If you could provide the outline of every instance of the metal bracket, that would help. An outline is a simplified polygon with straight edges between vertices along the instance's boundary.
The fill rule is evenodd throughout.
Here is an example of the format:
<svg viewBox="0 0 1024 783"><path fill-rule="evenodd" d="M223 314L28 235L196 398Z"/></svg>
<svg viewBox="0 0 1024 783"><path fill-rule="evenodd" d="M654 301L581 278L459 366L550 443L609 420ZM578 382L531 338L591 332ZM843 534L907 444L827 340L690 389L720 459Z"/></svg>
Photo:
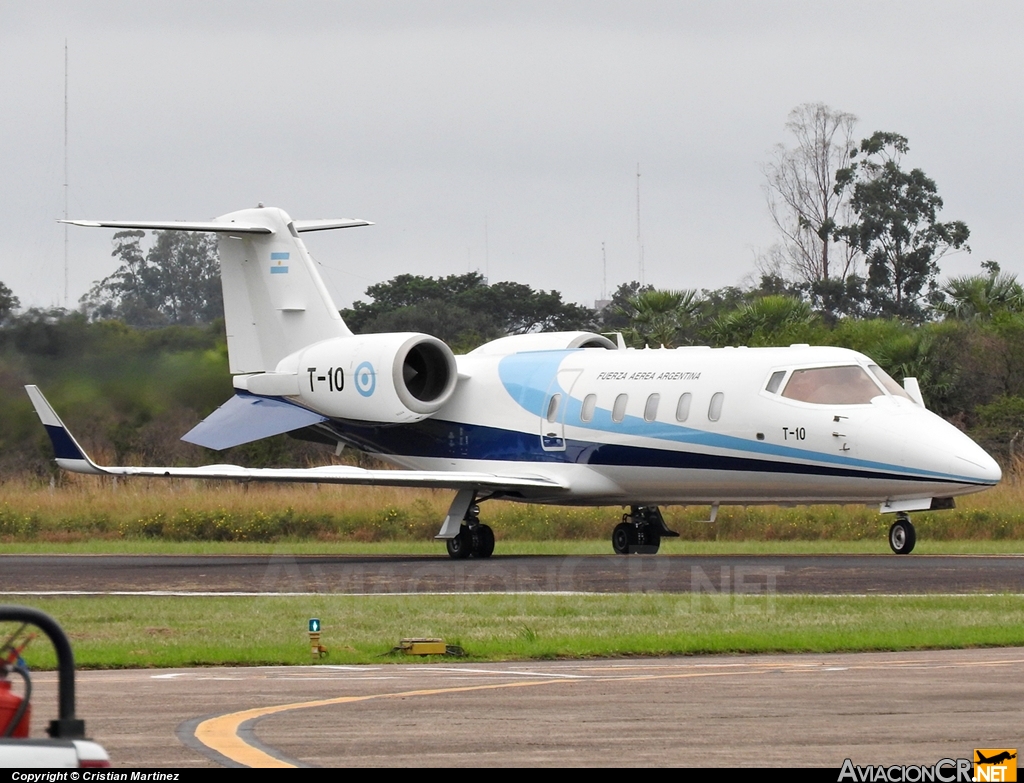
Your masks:
<svg viewBox="0 0 1024 783"><path fill-rule="evenodd" d="M470 507L474 502L476 491L472 489L463 489L458 491L450 507L439 532L434 539L454 539L459 533L463 522Z"/></svg>
<svg viewBox="0 0 1024 783"><path fill-rule="evenodd" d="M701 521L707 524L713 524L716 520L720 504L721 503L716 502L711 504L710 517L708 520L703 520Z"/></svg>

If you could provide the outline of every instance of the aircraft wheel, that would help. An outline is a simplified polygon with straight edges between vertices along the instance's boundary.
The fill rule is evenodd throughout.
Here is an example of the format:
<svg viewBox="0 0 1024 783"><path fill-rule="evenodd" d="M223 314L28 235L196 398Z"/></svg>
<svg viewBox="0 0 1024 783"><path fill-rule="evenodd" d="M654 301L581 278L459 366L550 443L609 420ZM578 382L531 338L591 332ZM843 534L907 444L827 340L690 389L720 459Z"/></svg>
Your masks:
<svg viewBox="0 0 1024 783"><path fill-rule="evenodd" d="M613 549L616 554L625 555L630 553L631 546L634 542L635 534L634 526L624 522L619 524L613 529L612 540Z"/></svg>
<svg viewBox="0 0 1024 783"><path fill-rule="evenodd" d="M645 544L640 548L640 553L645 554L657 554L660 547L661 538L660 533L653 531L653 526L648 526L648 530L645 534Z"/></svg>
<svg viewBox="0 0 1024 783"><path fill-rule="evenodd" d="M467 527L463 526L457 536L446 541L446 545L449 556L453 559L464 559L470 556L471 548L471 535Z"/></svg>
<svg viewBox="0 0 1024 783"><path fill-rule="evenodd" d="M495 541L493 531L488 525L481 524L476 526L473 536L473 547L472 556L479 558L489 558L493 553L495 545Z"/></svg>
<svg viewBox="0 0 1024 783"><path fill-rule="evenodd" d="M891 526L889 532L889 543L892 550L895 554L908 554L913 550L916 543L916 535L914 527L908 518L899 518Z"/></svg>

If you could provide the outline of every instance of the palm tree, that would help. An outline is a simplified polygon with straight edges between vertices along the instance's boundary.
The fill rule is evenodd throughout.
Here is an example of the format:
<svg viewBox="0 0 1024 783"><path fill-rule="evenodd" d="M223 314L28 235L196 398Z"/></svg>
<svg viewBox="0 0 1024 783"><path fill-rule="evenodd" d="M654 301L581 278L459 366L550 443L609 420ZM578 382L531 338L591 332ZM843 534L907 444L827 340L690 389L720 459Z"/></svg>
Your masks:
<svg viewBox="0 0 1024 783"><path fill-rule="evenodd" d="M1000 272L998 264L994 262L986 262L985 266L990 270L988 275L983 274L951 278L941 290L945 298L935 305L935 309L948 319L957 320L990 320L996 312L1004 311L1015 312L1024 311L1024 289L1016 280L1016 276Z"/></svg>
<svg viewBox="0 0 1024 783"><path fill-rule="evenodd" d="M817 317L808 303L793 297L778 295L770 295L758 299L714 320L707 330L712 342L717 345L768 345L785 343L805 329L815 324Z"/></svg>
<svg viewBox="0 0 1024 783"><path fill-rule="evenodd" d="M672 348L682 344L693 330L699 314L702 300L695 290L678 291L653 289L640 292L630 297L620 311L630 319L630 325L625 331L626 340L637 347L646 345Z"/></svg>

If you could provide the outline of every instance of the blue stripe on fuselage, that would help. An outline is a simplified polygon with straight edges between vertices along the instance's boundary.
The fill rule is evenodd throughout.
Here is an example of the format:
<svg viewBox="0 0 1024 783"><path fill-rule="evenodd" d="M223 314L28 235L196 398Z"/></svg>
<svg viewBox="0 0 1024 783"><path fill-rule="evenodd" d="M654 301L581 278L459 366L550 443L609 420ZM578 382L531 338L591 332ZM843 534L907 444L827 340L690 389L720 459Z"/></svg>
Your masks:
<svg viewBox="0 0 1024 783"><path fill-rule="evenodd" d="M911 474L897 467L879 470L767 460L748 455L721 455L645 447L591 442L567 439L565 451L545 451L541 446L539 434L433 419L399 427L358 425L335 420L319 426L329 428L340 439L372 452L409 457L548 463L564 463L599 466L675 468L679 469L737 471L929 482L950 482L985 485L975 480L937 475Z"/></svg>
<svg viewBox="0 0 1024 783"><path fill-rule="evenodd" d="M956 475L760 442L659 421L649 422L638 416L625 416L621 422L612 422L610 409L597 408L589 422L583 422L580 416L582 401L569 396L569 390L557 388L565 398L560 418L574 428L601 433L608 433L715 449L724 449L741 453L728 459L751 460L777 466L778 462L758 458L770 456L790 460L812 461L833 466L839 472L817 471L825 475L851 475L851 471L895 473L942 481L977 484L984 482ZM499 363L499 377L509 395L529 413L539 418L545 415L548 393L565 358L583 349L565 351L526 352L503 357ZM675 450L647 448L647 451L677 454ZM704 460L718 458L707 455L689 455Z"/></svg>

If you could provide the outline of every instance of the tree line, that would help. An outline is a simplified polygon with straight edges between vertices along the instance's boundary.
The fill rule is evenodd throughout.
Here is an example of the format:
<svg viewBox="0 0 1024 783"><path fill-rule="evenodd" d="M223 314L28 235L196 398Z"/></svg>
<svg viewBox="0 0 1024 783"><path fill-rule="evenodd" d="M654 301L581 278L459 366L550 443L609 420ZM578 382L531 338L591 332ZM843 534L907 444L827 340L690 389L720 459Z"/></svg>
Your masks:
<svg viewBox="0 0 1024 783"><path fill-rule="evenodd" d="M437 279L403 276L373 287L379 297L342 312L356 331L415 329L439 335L463 352L495 336L537 329L580 329L622 333L628 345L672 348L691 344L768 346L804 343L844 346L870 355L896 378L918 377L929 408L961 425L998 456L1009 457L1024 426L1024 289L991 261L980 274L955 277L942 286L943 300L924 324L893 318L845 317L832 321L805 300L779 289L778 281L765 276L758 287L691 291L668 291L641 287L635 282L619 286L609 306L600 312L562 301L556 292L532 292L506 300L507 288L489 286L476 274ZM176 439L231 395L223 321L142 328L117 319L95 318L88 313L32 309L19 314L9 306L0 321L0 385L7 401L0 408L0 470L18 470L26 464L42 476L49 473L49 447L21 387L26 383L42 384L58 408L81 420L76 427L91 447L117 462L165 460L192 465L213 457ZM249 464L302 464L317 457L315 448L280 438L238 448L225 458ZM14 300L2 290L0 302Z"/></svg>
<svg viewBox="0 0 1024 783"><path fill-rule="evenodd" d="M778 232L778 241L760 257L758 283L711 290L661 290L632 281L620 285L602 311L563 301L561 294L510 281L491 283L478 273L432 277L402 275L367 288L366 297L340 312L354 332L420 331L435 335L462 353L503 335L555 330L619 332L632 347L819 344L849 347L871 356L896 378L918 377L929 407L963 427L999 456L1013 458L1024 427L1024 288L995 261L984 261L979 272L939 280L939 260L949 252L968 251L969 228L961 221L942 221L937 184L921 170L904 166L910 142L899 134L879 131L855 142L856 118L818 103L794 108L786 125L793 143L775 147L763 168L767 206ZM0 408L0 467L29 464L41 475L49 470L48 448L20 386L29 382L44 384L55 403L81 414L84 434L117 461L163 459L192 465L212 456L176 438L230 396L215 240L204 234L156 231L148 248L142 231L122 231L114 235L112 255L120 263L113 275L96 282L75 311L20 309L17 296L0 282L0 384L10 401ZM247 464L300 464L316 457L309 446L282 437L236 449L225 457Z"/></svg>

